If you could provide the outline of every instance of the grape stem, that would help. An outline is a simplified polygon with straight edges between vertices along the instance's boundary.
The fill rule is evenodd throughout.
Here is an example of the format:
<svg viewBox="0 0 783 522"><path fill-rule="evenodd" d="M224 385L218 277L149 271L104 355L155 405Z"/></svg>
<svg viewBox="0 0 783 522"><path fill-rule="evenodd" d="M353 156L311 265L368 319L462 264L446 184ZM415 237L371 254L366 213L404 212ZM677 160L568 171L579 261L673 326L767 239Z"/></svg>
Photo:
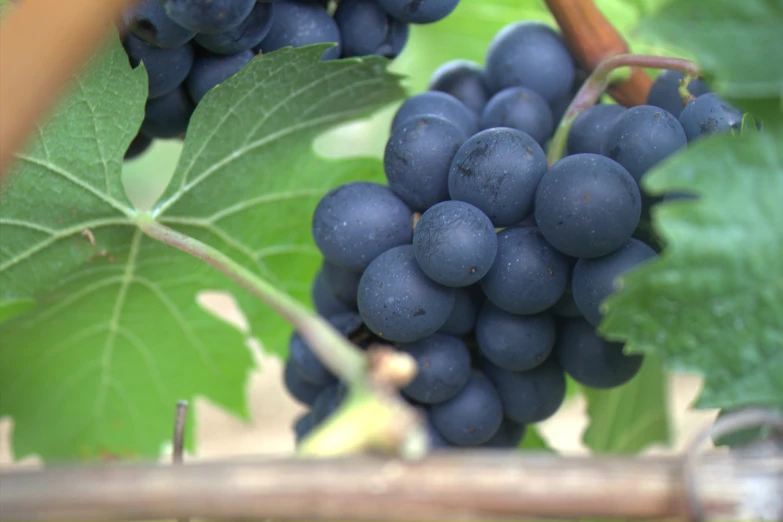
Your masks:
<svg viewBox="0 0 783 522"><path fill-rule="evenodd" d="M152 238L201 259L227 276L271 307L294 327L332 373L348 384L364 381L368 373L367 361L363 353L335 330L327 321L307 309L288 295L218 250L204 243L168 227L162 224L147 214L138 215L137 223L143 232Z"/></svg>
<svg viewBox="0 0 783 522"><path fill-rule="evenodd" d="M272 308L295 328L330 371L350 386L349 400L334 413L326 424L318 428L303 441L300 453L309 456L335 456L370 449L400 452L403 457L418 458L426 451L426 443L419 443L423 437L424 429L419 415L399 398L395 387L410 381L415 373L415 363L409 355L394 351L390 352L382 350L369 358L321 317L313 313L292 298L215 248L164 225L147 213L137 216L137 226L150 237L202 260L240 285Z"/></svg>
<svg viewBox="0 0 783 522"><path fill-rule="evenodd" d="M610 74L616 69L622 67L638 67L680 70L688 76L697 77L701 74L698 65L691 61L677 58L645 55L623 54L611 57L601 62L586 80L572 101L560 122L551 143L547 158L550 166L563 157L565 150L569 131L575 119L585 110L594 105L610 84Z"/></svg>
<svg viewBox="0 0 783 522"><path fill-rule="evenodd" d="M688 89L688 87L691 81L698 77L690 74L686 74L679 82L678 92L683 101L683 105L686 105L695 99L695 96L692 95Z"/></svg>

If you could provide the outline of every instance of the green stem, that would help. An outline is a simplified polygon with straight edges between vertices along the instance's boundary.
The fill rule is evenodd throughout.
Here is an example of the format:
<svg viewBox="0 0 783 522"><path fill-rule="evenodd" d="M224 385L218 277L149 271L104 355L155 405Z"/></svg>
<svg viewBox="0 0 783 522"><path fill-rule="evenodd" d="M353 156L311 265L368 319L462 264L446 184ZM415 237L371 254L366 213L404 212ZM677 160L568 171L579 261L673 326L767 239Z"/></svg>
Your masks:
<svg viewBox="0 0 783 522"><path fill-rule="evenodd" d="M201 259L227 276L267 304L290 323L307 342L319 358L331 371L345 382L351 384L365 380L367 373L367 363L363 353L338 332L325 320L308 310L295 300L218 250L208 245L157 222L150 215L142 214L137 219L137 224L148 236Z"/></svg>
<svg viewBox="0 0 783 522"><path fill-rule="evenodd" d="M697 75L693 75L687 72L684 77L679 82L678 92L681 98L684 106L686 105L696 98L690 92L688 88L690 82L698 77Z"/></svg>
<svg viewBox="0 0 783 522"><path fill-rule="evenodd" d="M680 70L691 76L700 76L699 67L691 61L675 58L643 55L621 54L607 59L600 63L584 83L572 101L560 122L551 143L547 158L550 166L563 157L566 147L568 134L575 119L585 110L594 105L610 84L610 74L616 69L622 67L638 67Z"/></svg>

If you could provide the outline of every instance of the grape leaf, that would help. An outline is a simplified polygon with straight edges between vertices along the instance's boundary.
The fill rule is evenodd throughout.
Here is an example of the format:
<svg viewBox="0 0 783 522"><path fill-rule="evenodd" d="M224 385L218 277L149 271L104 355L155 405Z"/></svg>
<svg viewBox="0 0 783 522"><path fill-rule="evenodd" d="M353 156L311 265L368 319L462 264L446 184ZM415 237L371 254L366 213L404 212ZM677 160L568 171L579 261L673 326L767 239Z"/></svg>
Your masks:
<svg viewBox="0 0 783 522"><path fill-rule="evenodd" d="M605 302L608 313L601 326L603 333L617 339L625 339L633 349L648 353L662 352L668 355L668 364L672 369L704 373L706 381L698 403L700 407L732 408L756 404L783 405L783 262L783 206L779 200L783 190L783 160L780 134L766 132L741 137L725 135L700 140L645 177L642 182L649 191L660 194L670 191L682 191L700 194L700 200L675 201L653 208L654 225L669 245L660 257L620 278L624 287Z"/></svg>
<svg viewBox="0 0 783 522"><path fill-rule="evenodd" d="M536 451L555 452L541 435L537 428L533 425L527 425L525 436L518 446L520 450Z"/></svg>
<svg viewBox="0 0 783 522"><path fill-rule="evenodd" d="M658 41L677 46L690 53L709 76L715 76L712 87L729 97L760 98L780 96L783 91L783 62L779 55L781 32L783 28L783 4L778 0L714 0L707 2L700 0L679 0L671 2L651 16L647 17L641 27L644 33Z"/></svg>
<svg viewBox="0 0 783 522"><path fill-rule="evenodd" d="M0 414L14 418L14 450L17 457L36 452L46 460L111 457L157 456L162 444L170 437L176 400L203 396L241 416L247 416L245 385L254 361L245 346L246 336L257 332L269 351L284 352L287 328L268 310L203 262L143 236L134 224L137 213L123 191L120 175L123 154L142 122L147 81L143 69L132 70L117 38L78 81L73 93L40 130L34 144L20 158L0 205L0 304L36 299L37 306L0 324ZM312 139L333 124L367 113L402 95L397 79L386 71L382 58L320 62L325 45L265 54L205 97L194 115L171 189L154 210L159 219L224 249L301 298L307 298L307 283L320 262L309 236L309 219L319 197L338 181L377 177L382 168L376 160L324 161L312 152ZM251 332L241 332L205 312L195 300L199 291L209 289L234 292L250 319ZM188 447L193 448L193 423L189 424Z"/></svg>
<svg viewBox="0 0 783 522"><path fill-rule="evenodd" d="M669 439L669 425L666 375L659 357L647 356L640 371L631 381L619 387L606 390L583 388L587 404L587 412L590 422L583 436L583 442L596 453L636 453L655 443L667 443Z"/></svg>

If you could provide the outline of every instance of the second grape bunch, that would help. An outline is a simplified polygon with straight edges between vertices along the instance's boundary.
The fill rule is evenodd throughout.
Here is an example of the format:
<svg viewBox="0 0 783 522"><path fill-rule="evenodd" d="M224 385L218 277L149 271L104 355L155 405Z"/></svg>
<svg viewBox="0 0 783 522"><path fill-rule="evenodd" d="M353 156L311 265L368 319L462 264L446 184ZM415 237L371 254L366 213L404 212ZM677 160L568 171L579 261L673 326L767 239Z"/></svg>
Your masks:
<svg viewBox="0 0 783 522"><path fill-rule="evenodd" d="M686 105L678 92L681 73L666 70L656 80L646 105L630 108L609 104L596 105L577 117L568 137L568 155L549 167L544 152L562 115L583 79L558 32L541 23L519 22L502 29L490 44L484 66L464 61L448 62L434 73L429 91L407 99L395 114L383 161L388 185L357 181L335 188L320 201L312 218L312 237L325 258L311 295L317 311L357 344L391 343L417 360L419 373L401 394L427 414L432 447L516 447L525 436L526 426L550 418L564 402L567 375L583 386L605 390L627 383L640 371L642 356L625 354L623 345L603 339L595 330L602 318L601 304L615 289L617 276L655 257L657 251L637 238L643 210L655 202L640 191L639 181L648 170L693 141L709 134L739 130L743 114L711 93L698 79L688 86L695 99ZM299 439L329 416L340 404L346 389L321 364L297 334L293 334L285 384L294 397L312 408L295 423Z"/></svg>
<svg viewBox="0 0 783 522"><path fill-rule="evenodd" d="M404 49L408 38L409 24L428 24L444 18L457 7L459 0L344 0L337 1L304 0L141 0L123 16L124 46L134 67L143 62L149 77L149 91L145 118L139 134L126 155L128 160L143 153L154 139L169 139L184 135L195 107L208 92L241 70L254 56L287 47L298 47L321 43L333 43L337 45L325 52L323 59L375 55L394 58Z"/></svg>

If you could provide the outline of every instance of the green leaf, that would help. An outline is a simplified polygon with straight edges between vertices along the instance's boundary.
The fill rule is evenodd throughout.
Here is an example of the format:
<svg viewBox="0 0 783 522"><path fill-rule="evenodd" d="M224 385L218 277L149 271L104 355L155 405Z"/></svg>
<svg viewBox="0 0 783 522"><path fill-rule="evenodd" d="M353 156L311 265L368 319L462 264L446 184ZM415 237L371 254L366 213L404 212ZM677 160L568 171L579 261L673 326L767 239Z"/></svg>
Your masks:
<svg viewBox="0 0 783 522"><path fill-rule="evenodd" d="M669 443L669 424L666 375L659 357L647 356L639 373L630 381L622 386L607 390L583 388L587 404L587 414L589 418L589 424L583 436L583 443L597 453L637 453L654 443Z"/></svg>
<svg viewBox="0 0 783 522"><path fill-rule="evenodd" d="M324 62L318 61L327 46L318 45L297 49L285 49L269 54L254 67L247 68L208 94L193 116L181 158L168 189L154 207L153 213L162 223L172 226L217 248L303 300L308 300L310 284L321 258L311 238L310 221L317 202L328 189L340 183L357 179L379 181L383 179L382 165L375 160L326 161L313 152L312 141L331 125L361 116L404 95L397 78L386 72L387 60L376 57ZM265 334L262 338L268 350L282 355L286 352L285 338L290 330L269 308L257 307L250 313L253 324ZM242 293L239 299L244 309L252 299Z"/></svg>
<svg viewBox="0 0 783 522"><path fill-rule="evenodd" d="M606 301L607 315L601 327L603 333L614 338L627 340L633 349L650 353L661 352L669 356L668 364L672 369L698 372L705 375L705 385L698 406L729 408L758 404L783 405L783 262L783 207L779 198L783 191L783 160L780 135L765 133L740 137L725 135L700 140L645 177L643 183L650 192L661 194L671 190L700 194L700 200L676 201L653 208L654 225L669 245L659 258L621 278L623 289Z"/></svg>
<svg viewBox="0 0 783 522"><path fill-rule="evenodd" d="M269 310L203 262L143 236L135 225L136 213L122 187L120 172L123 154L142 121L147 80L142 69L132 70L117 39L79 80L74 93L40 131L37 140L21 158L0 204L0 303L34 298L38 306L0 325L0 414L14 418L14 450L17 457L36 452L46 460L79 458L157 456L163 443L170 437L176 400L202 396L240 416L247 416L245 386L254 362L244 342L253 333L265 341L267 351L284 353L289 328ZM320 261L309 237L310 216L320 196L337 183L359 178L377 179L383 170L376 160L325 161L312 152L312 139L331 125L368 113L402 94L396 78L387 73L382 59L319 61L325 45L295 50L288 49L255 58L246 68L208 95L197 108L171 188L155 209L159 219L228 252L306 301L310 281ZM251 332L240 332L202 309L195 299L203 289L234 292L250 320ZM189 423L188 446L192 448L194 423Z"/></svg>
<svg viewBox="0 0 783 522"><path fill-rule="evenodd" d="M36 302L28 298L23 300L7 301L0 304L0 323L4 322L34 307Z"/></svg>
<svg viewBox="0 0 783 522"><path fill-rule="evenodd" d="M522 450L554 452L554 450L550 447L546 441L541 435L538 430L534 425L527 425L525 436L518 447Z"/></svg>
<svg viewBox="0 0 783 522"><path fill-rule="evenodd" d="M644 20L642 28L646 34L659 41L679 47L691 54L710 76L714 76L712 87L729 97L759 98L780 96L783 91L783 62L779 55L781 32L783 28L783 4L778 0L714 0L707 2L700 0L675 0Z"/></svg>

